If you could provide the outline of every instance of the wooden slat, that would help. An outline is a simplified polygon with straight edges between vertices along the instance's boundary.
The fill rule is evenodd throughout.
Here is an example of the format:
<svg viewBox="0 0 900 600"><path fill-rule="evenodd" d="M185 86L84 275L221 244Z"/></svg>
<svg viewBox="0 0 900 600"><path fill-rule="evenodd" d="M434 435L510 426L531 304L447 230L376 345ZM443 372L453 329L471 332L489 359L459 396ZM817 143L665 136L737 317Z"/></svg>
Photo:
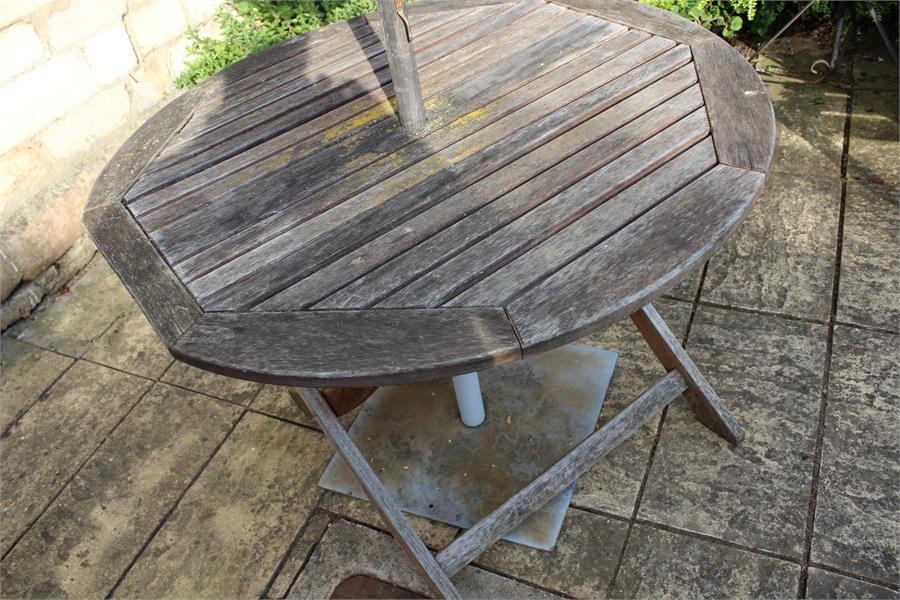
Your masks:
<svg viewBox="0 0 900 600"><path fill-rule="evenodd" d="M716 165L717 161L711 138L706 139L643 178L550 238L484 279L447 303L448 306L470 306L505 305L513 298L589 250L626 224L632 221ZM614 188L617 182L610 180L607 187ZM638 154L641 148L632 152Z"/></svg>
<svg viewBox="0 0 900 600"><path fill-rule="evenodd" d="M661 78L688 60L687 48L681 47L603 86L615 71L611 68L603 70L600 76L576 80L405 170L378 187L360 194L290 231L290 253L276 261L268 258L263 268L257 262L242 279L216 281L219 271L190 284L192 290L207 306L228 309L250 307L310 273L333 256L337 257L477 181L586 120L655 79ZM206 293L203 285L224 285L214 293ZM559 109L561 98L568 96L578 98Z"/></svg>
<svg viewBox="0 0 900 600"><path fill-rule="evenodd" d="M119 203L127 191L150 161L190 117L197 98L195 93L188 92L171 101L162 109L145 122L139 129L132 134L113 156L100 174L89 195L85 210L111 203Z"/></svg>
<svg viewBox="0 0 900 600"><path fill-rule="evenodd" d="M403 3L392 0L376 0L384 34L384 46L389 65L398 107L398 114L402 125L411 131L417 132L424 128L427 118L416 61L411 42L411 30L407 30L407 20Z"/></svg>
<svg viewBox="0 0 900 600"><path fill-rule="evenodd" d="M379 303L378 307L399 307L403 306L434 307L441 305L505 264L584 215L610 195L700 140L708 134L708 124L698 88L694 87L599 141L560 165L577 183L424 275ZM609 161L606 157L619 155L639 146L644 151L612 164L608 168L588 174Z"/></svg>
<svg viewBox="0 0 900 600"><path fill-rule="evenodd" d="M383 157L340 181L313 194L302 202L295 202L273 215L177 264L176 268L187 280L192 280L228 262L270 242L277 245L287 240L289 246L295 242L282 234L353 195L373 187L404 168L451 144L462 136L479 130L590 69L589 63L571 59L570 53L557 57L563 64L544 76L539 76L517 89L515 73L522 74L522 69L511 70L508 64L501 63L471 79L466 87L467 95L446 104L457 108L451 113L464 115L414 144L409 144L398 151ZM547 68L553 68L554 62L547 62ZM616 37L609 43L617 47ZM447 99L448 95L442 95L439 100ZM500 98L492 101L495 94Z"/></svg>
<svg viewBox="0 0 900 600"><path fill-rule="evenodd" d="M354 31L359 38L336 40L337 47L325 46L316 48L321 54L315 53L292 65L286 72L271 74L260 73L257 85L211 103L205 113L198 107L198 117L178 137L175 143L154 164L154 170L168 166L179 160L184 160L211 146L229 142L236 134L254 127L273 127L270 123L278 114L290 111L291 107L308 104L313 100L339 91L349 84L360 94L372 87L372 82L390 82L384 48L381 23L372 23L369 34L363 35L361 28ZM418 32L417 43L420 49L429 47L475 23L478 15L489 16L483 11L470 11L452 19L441 18L445 15L430 15L413 23ZM222 127L232 123L231 127Z"/></svg>
<svg viewBox="0 0 900 600"><path fill-rule="evenodd" d="M229 93L235 85L242 90L246 79L262 70L302 54L320 44L333 42L337 38L352 35L354 30L361 27L368 27L367 16L361 16L328 26L262 49L248 58L229 65L202 82L197 88L202 94L201 105L206 103Z"/></svg>
<svg viewBox="0 0 900 600"><path fill-rule="evenodd" d="M663 366L669 371L678 370L690 388L686 395L694 411L702 423L732 444L737 445L743 439L743 434L735 419L681 345L661 316L652 305L648 304L631 315L631 319Z"/></svg>
<svg viewBox="0 0 900 600"><path fill-rule="evenodd" d="M390 495L356 445L344 429L318 390L305 388L299 388L297 392L308 410L313 414L325 434L336 448L393 534L395 539L411 559L434 593L440 598L459 598L460 596L447 575L424 544L408 520L403 516L397 503Z"/></svg>
<svg viewBox="0 0 900 600"><path fill-rule="evenodd" d="M547 149L538 149L532 158L517 162L445 201L451 212L438 219L439 228L428 230L423 222L415 223L411 230L437 234L404 253L405 247L392 246L395 257L371 254L369 260L376 259L385 262L315 307L319 308L330 307L367 307L373 305L411 279L425 272L458 250L460 241L467 244L478 240L479 230L473 235L465 230L470 224L482 221L485 226L498 226L528 210L572 181L554 181L556 172L542 175L522 191L516 191L495 209L487 208L489 218L482 212L475 218L453 225L454 221L486 204L502 193L538 175L572 152L572 148L565 152L565 145L554 140ZM590 118L656 79L677 68L686 55L683 46L654 59L582 97L570 105L573 109L579 106L588 111L584 116ZM628 109L647 99L645 95L640 95L623 106L624 110L617 118L615 110L607 123L600 117L595 118L593 124L599 130L595 137L591 134L592 128L586 127L587 136L579 142L582 147L627 121ZM617 57L623 67L635 56L643 53L647 42ZM677 79L688 85L691 78ZM317 292L310 300L316 300L321 295ZM606 64L605 69L616 71ZM292 297L291 302L303 299ZM433 213L425 219L433 220Z"/></svg>
<svg viewBox="0 0 900 600"><path fill-rule="evenodd" d="M773 108L762 81L744 57L723 40L715 39L692 46L712 128L713 136L720 162L734 166L764 172L768 169L774 149L776 129Z"/></svg>
<svg viewBox="0 0 900 600"><path fill-rule="evenodd" d="M543 64L528 62L519 66L518 73L509 73L510 64L501 63L473 80L478 82L478 94L467 88L464 93L475 97L460 100L463 107L473 106L474 110L432 134L409 143L399 151L388 153L392 140L368 135L372 145L367 148L372 153L386 156L355 172L352 161L318 162L300 169L292 165L285 171L253 183L253 205L230 202L224 196L216 200L193 227L188 227L185 217L170 228L180 231L194 246L182 250L187 256L193 248L217 243L234 228L230 222L216 223L207 238L201 237L204 218L241 209L241 223L250 221L251 216L276 213L271 217L250 225L246 235L238 230L239 240L225 239L221 252L230 251L240 262L225 267L240 270L249 258L250 252L264 252L272 259L278 258L306 241L298 227L314 232L323 220L343 215L367 202L386 200L398 192L432 175L449 161L457 163L503 136L504 131L495 127L487 131L491 125L511 114L520 121L535 120L555 108L538 96L559 85L560 76L568 79L566 71L543 80L540 76L542 72L584 50L585 39L556 34L546 40L551 47L562 44ZM330 157L339 158L352 150L353 145L341 144ZM169 246L169 230L161 230L152 234ZM520 75L535 83L517 88ZM533 58L528 50L512 62ZM495 103L481 91L502 96ZM304 187L312 185L311 195L298 186L302 182ZM251 191L242 189L236 192L240 198ZM492 86L495 77L503 77L502 83ZM356 194L351 204L344 200ZM527 107L526 112L516 112L523 106ZM200 283L201 287L216 281ZM267 248L252 250L265 244Z"/></svg>
<svg viewBox="0 0 900 600"><path fill-rule="evenodd" d="M539 352L578 338L628 315L676 284L705 259L725 240L748 211L764 182L764 174L723 165L719 165L700 178L611 237L509 303L507 309L517 329L527 353Z"/></svg>
<svg viewBox="0 0 900 600"><path fill-rule="evenodd" d="M395 111L389 98L393 87L389 84L312 119L252 148L151 193L146 194L168 181L162 173L145 178L128 194L133 200L131 207L135 214L143 214L182 197L191 192L212 186L221 179L251 165L258 169L266 168L264 160L269 158L276 168L322 149L392 116ZM543 4L538 1L525 1L517 4L489 21L481 20L453 39L453 45L431 47L419 55L422 81L426 89L426 96L432 96L452 86L468 75L463 67L470 61L478 61L478 71L536 42L535 36L540 35L535 24L542 20L545 29L549 11L534 11ZM430 125L437 129L441 123L439 115L432 115ZM290 121L295 116L286 114L275 121ZM438 56L443 49L446 53L432 62L429 55ZM280 122L273 122L271 126L280 129L285 128ZM496 36L487 33L497 27ZM253 136L252 131L241 135Z"/></svg>
<svg viewBox="0 0 900 600"><path fill-rule="evenodd" d="M489 5L506 4L514 4L522 0L418 0L407 8L411 13L414 8L419 11L426 12L435 12L458 9L465 7L477 7Z"/></svg>
<svg viewBox="0 0 900 600"><path fill-rule="evenodd" d="M510 186L526 181L564 156L559 154L567 143L562 137L551 142L549 150L539 149L505 167L503 174L495 173L469 187L355 250L324 267L265 302L265 306L288 305L294 309L306 307L332 293L395 256L450 226L462 215L472 213L492 200ZM645 39L645 34L629 32L618 37L594 51L584 58L585 62L604 62ZM414 268L420 267L413 261Z"/></svg>
<svg viewBox="0 0 900 600"><path fill-rule="evenodd" d="M160 210L141 216L142 222L150 231L161 230L157 237L163 246L180 244L178 235L186 235L193 243L185 248L185 257L228 234L252 224L262 216L274 213L343 179L342 184L349 185L348 176L362 170L351 182L363 179L353 186L354 191L367 188L405 165L425 157L435 149L401 128L396 120L388 119L375 124L338 143L324 148L313 155L294 160L290 152L245 169L229 180L223 180L164 206ZM519 75L499 72L504 63L522 59L517 58L493 65L470 80L466 88L457 87L442 94L438 103L446 106L430 106L432 119L441 120L441 113L459 115L460 109L479 108L519 85ZM437 131L427 138L432 143L442 139L445 146L482 125L479 119L436 137ZM577 47L584 42L565 38L565 33L575 31L574 27L552 35L546 43L566 48ZM346 198L332 190L318 198L328 206ZM538 64L524 65L522 76L538 76L543 68ZM200 234L212 225L222 228L232 226L224 231L210 231L215 237L208 239ZM402 150L405 155L378 163L383 156ZM308 209L318 207L319 203L307 199L302 205ZM229 216L238 211L249 214L237 221ZM236 201L249 195L255 199L252 204ZM185 223L192 218L207 222L202 228L197 223ZM184 256L172 256L176 263ZM502 116L489 113L485 118ZM472 97L473 88L479 93Z"/></svg>
<svg viewBox="0 0 900 600"><path fill-rule="evenodd" d="M316 387L355 387L388 385L439 378L507 363L521 358L521 348L502 308L472 309L285 312L279 313L207 313L201 316L170 350L176 358L209 371L244 379L281 385Z"/></svg>
<svg viewBox="0 0 900 600"><path fill-rule="evenodd" d="M620 23L683 43L692 44L718 37L702 27L673 13L652 7L634 0L552 0L556 3L608 20Z"/></svg>
<svg viewBox="0 0 900 600"><path fill-rule="evenodd" d="M371 92L390 82L390 73L386 70L387 62L379 44L368 49L369 57L366 61L364 50L351 55L339 63L345 68L333 75L328 67L315 71L310 78L299 78L281 87L256 97L234 118L230 114L218 120L206 132L172 147L168 152L153 164L153 169L134 193L150 191L159 186L177 181L259 144L347 102ZM447 51L455 46L451 34L475 23L476 16L472 15L444 23L418 37L417 44L426 46L437 39ZM430 61L442 53L433 51L426 57Z"/></svg>
<svg viewBox="0 0 900 600"><path fill-rule="evenodd" d="M200 307L166 263L127 210L119 201L105 205L93 207L86 211L83 218L87 230L104 257L123 282L153 327L167 345L171 346L201 313Z"/></svg>
<svg viewBox="0 0 900 600"><path fill-rule="evenodd" d="M329 44L322 44L301 55L262 69L258 72L227 88L227 92L196 107L197 118L181 132L174 144L167 148L164 156L189 156L187 149L191 141L201 135L289 95L306 89L318 82L337 74L344 69L369 60L383 52L378 35L373 31L367 33L363 30L357 36L358 44L348 44L338 38ZM154 171L171 163L160 158L154 165Z"/></svg>
<svg viewBox="0 0 900 600"><path fill-rule="evenodd" d="M568 454L453 542L437 555L437 561L444 571L451 575L457 572L505 534L516 527L537 510L575 481L595 463L606 455L681 394L688 387L679 372L670 372L647 390L599 430L583 441Z"/></svg>

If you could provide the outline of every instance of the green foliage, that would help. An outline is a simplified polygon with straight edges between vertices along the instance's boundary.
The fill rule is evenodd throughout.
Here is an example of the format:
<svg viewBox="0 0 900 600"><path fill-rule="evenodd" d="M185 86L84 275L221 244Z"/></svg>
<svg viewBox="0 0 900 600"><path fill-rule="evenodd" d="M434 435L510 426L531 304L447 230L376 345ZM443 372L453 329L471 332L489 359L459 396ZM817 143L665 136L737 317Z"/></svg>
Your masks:
<svg viewBox="0 0 900 600"><path fill-rule="evenodd" d="M641 0L646 3L673 12L706 28L717 32L727 38L733 37L734 33L743 29L746 21L752 22L760 16L760 12L768 14L772 9L771 5L780 3L761 3L755 0Z"/></svg>
<svg viewBox="0 0 900 600"><path fill-rule="evenodd" d="M675 13L690 20L727 38L731 37L738 31L747 32L759 37L767 37L774 33L775 28L783 23L801 9L804 3L798 1L732 0L640 0L643 2ZM839 3L826 0L816 0L803 17L806 22L813 21L828 22ZM896 22L897 2L875 2L876 11L883 22L889 23ZM864 2L849 2L863 27L871 24Z"/></svg>
<svg viewBox="0 0 900 600"><path fill-rule="evenodd" d="M175 80L177 87L190 87L225 67L265 47L334 22L354 17L375 10L375 0L229 0L215 11L213 18L221 33L215 38L204 36L194 28L188 30L189 45L188 50L189 59L185 69Z"/></svg>

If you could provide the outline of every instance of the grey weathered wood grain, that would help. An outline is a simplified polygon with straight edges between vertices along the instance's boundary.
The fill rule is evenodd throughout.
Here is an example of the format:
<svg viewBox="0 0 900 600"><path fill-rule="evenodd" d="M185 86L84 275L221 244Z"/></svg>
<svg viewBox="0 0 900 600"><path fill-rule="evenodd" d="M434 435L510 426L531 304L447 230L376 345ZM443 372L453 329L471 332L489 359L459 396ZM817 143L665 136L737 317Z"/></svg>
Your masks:
<svg viewBox="0 0 900 600"><path fill-rule="evenodd" d="M316 307L363 307L372 306L411 279L425 272L457 250L449 241L455 237L470 243L478 240L478 232L470 239L465 233L457 236L457 230L466 228L474 219L456 225L451 222L430 238L372 270L321 303ZM656 38L637 46L610 61L603 72L619 76L619 69L627 69L624 75L601 81L592 91L565 105L569 111L583 111L572 124L576 126L613 106L636 91L677 69L687 55L685 47L675 48L644 63L658 49L669 43ZM573 147L566 148L566 138L556 138L546 150L541 149L521 163L515 162L476 185L445 201L450 208L458 207L455 220L463 218L466 212L472 211L510 189L531 179L592 140L589 134ZM544 190L535 182L529 191L518 192L498 206L510 210L510 215L494 215L494 225L498 226L508 218L513 218L547 197L545 193L564 187L565 183L572 183L570 179L566 182L557 181ZM601 135L610 132L606 127L624 123L613 114L607 124L600 124L604 119L595 120ZM549 95L544 98L551 103L558 102L556 97ZM542 177L544 181L552 181L554 173ZM480 212L479 219L492 212L490 205L486 213ZM633 69L634 61L642 66ZM418 223L413 230L423 227ZM492 225L489 218L484 224ZM646 100L642 95L637 100Z"/></svg>
<svg viewBox="0 0 900 600"><path fill-rule="evenodd" d="M391 99L392 85L388 84L312 119L256 146L217 163L173 183L165 184L171 177L161 172L145 175L129 192L128 198L134 198L131 207L135 214L143 214L199 190L213 188L218 181L243 169L249 169L244 176L254 177L253 170L263 174L266 168L276 169L287 160L295 160L318 151L394 115ZM547 10L536 11L542 2L521 2L490 20L481 20L453 38L453 45L428 47L419 54L422 83L428 87L427 95L432 96L452 86L467 76L464 65L470 61L478 61L479 68L485 68L527 46L525 42L534 43L539 20L546 28ZM285 114L270 125L278 129L286 128L281 122L295 119L294 114ZM430 125L438 129L443 115L435 114ZM499 37L488 35L496 22L499 28L496 32ZM447 52L432 62L430 55L438 56L442 50ZM255 134L251 131L240 135L251 137ZM161 185L166 186L148 193ZM515 24L515 29L506 29Z"/></svg>
<svg viewBox="0 0 900 600"><path fill-rule="evenodd" d="M414 4L410 4L407 9L411 14L413 10L423 12L436 12L450 10L456 10L466 7L477 7L489 5L506 4L514 4L522 0L418 0Z"/></svg>
<svg viewBox="0 0 900 600"><path fill-rule="evenodd" d="M652 305L648 304L631 315L631 319L663 366L670 371L676 370L681 373L688 385L689 391L686 395L699 420L712 430L734 445L739 444L744 435L740 427L706 379L688 355L661 316Z"/></svg>
<svg viewBox="0 0 900 600"><path fill-rule="evenodd" d="M191 157L203 150L223 143L228 144L239 133L255 127L272 128L267 122L294 106L307 104L314 99L327 96L349 86L363 94L384 70L383 80L389 81L381 23L374 23L370 33L363 36L361 28L354 30L356 39L345 39L335 47L329 46L317 47L315 52L292 65L285 71L270 74L262 73L249 79L256 80L257 84L209 104L205 113L197 109L198 117L153 164L154 171ZM419 34L419 48L428 47L463 30L474 22L479 11L469 11L453 19L441 18L445 15L431 15L413 20ZM233 122L231 127L217 131Z"/></svg>
<svg viewBox="0 0 900 600"><path fill-rule="evenodd" d="M719 165L614 235L510 302L506 308L520 335L526 353L539 352L578 338L628 315L675 285L704 260L730 235L749 209L762 187L765 177L757 172Z"/></svg>
<svg viewBox="0 0 900 600"><path fill-rule="evenodd" d="M576 183L424 275L378 304L383 307L418 306L424 307L439 306L524 252L583 216L609 195L635 181L645 173L697 142L708 134L708 124L698 88L694 87L614 132L559 165L569 179ZM631 156L626 160L609 163L609 168L593 171L598 167L606 165L610 158L619 156L638 146L645 151Z"/></svg>
<svg viewBox="0 0 900 600"><path fill-rule="evenodd" d="M244 80L260 71L305 52L319 44L328 43L352 33L355 29L369 26L366 16L361 16L334 24L268 47L254 53L251 60L241 60L224 68L205 80L196 88L201 94L201 103L206 103L231 92L233 85L242 90Z"/></svg>
<svg viewBox="0 0 900 600"><path fill-rule="evenodd" d="M402 514L398 505L385 488L367 461L345 430L319 391L314 389L300 387L297 391L306 407L313 415L326 435L341 455L397 541L412 560L437 597L446 598L456 598L460 597L445 571L438 565L437 561L427 548L409 522ZM293 395L298 406L302 406Z"/></svg>
<svg viewBox="0 0 900 600"><path fill-rule="evenodd" d="M279 221L291 214L284 208L297 206L302 218L330 208L354 193L371 187L409 164L433 154L435 150L453 143L465 134L484 126L482 120L474 120L459 127L448 126L424 138L414 138L394 120L380 122L315 154L273 170L271 166L257 176L253 167L238 174L236 178L223 181L170 204L142 219L160 246L172 250L172 260L177 262L249 226L256 225L260 218L276 213ZM475 110L521 84L521 78L502 71L512 62L527 60L526 53L492 67L469 81L475 85L455 88L445 93L442 100L455 112L461 109ZM565 54L585 42L554 33L547 41ZM547 68L537 63L521 64L522 76L537 76ZM509 109L502 108L488 113L495 119L502 117ZM530 99L528 92L514 95L520 104ZM239 201L248 196L255 198L253 203ZM156 229L159 223L165 223L174 218L178 220ZM264 227L270 234L278 225ZM556 63L549 55L548 64ZM536 47L547 47L539 42Z"/></svg>
<svg viewBox="0 0 900 600"><path fill-rule="evenodd" d="M271 306L283 305L295 308L305 307L339 289L393 257L449 227L463 215L474 213L501 193L504 187L525 181L560 157L559 152L565 152L566 140L558 137L548 150L540 149L505 167L503 174L494 173L406 222L322 268L271 299ZM645 39L645 34L630 32L617 37L583 57L585 62L603 62ZM502 179L500 184L495 185L496 179Z"/></svg>
<svg viewBox="0 0 900 600"><path fill-rule="evenodd" d="M768 169L774 151L775 137L775 122L773 108L762 81L744 57L723 40L718 38L691 46L700 79L712 128L713 136L720 162L734 166L764 172Z"/></svg>
<svg viewBox="0 0 900 600"><path fill-rule="evenodd" d="M312 71L308 77L301 77L256 96L239 111L227 111L223 117L205 115L205 119L215 121L194 137L189 137L193 132L184 132L187 137L154 162L152 171L147 173L130 197L135 197L198 172L295 128L347 102L366 95L391 81L381 44L376 44L366 49L355 52L335 63ZM450 52L457 47L452 34L476 24L476 15L459 17L451 21L423 24L417 43L430 50L424 58L426 63ZM437 39L441 40L435 48L428 45Z"/></svg>
<svg viewBox="0 0 900 600"><path fill-rule="evenodd" d="M541 117L553 108L541 95L552 89L565 72L555 73L546 82L540 74L571 55L573 43L576 47L586 42L576 39L563 39L553 35L545 41L553 45L563 43L556 56L550 54L546 63L523 66L519 72L534 83L516 88L516 76L508 72L510 64L506 62L473 79L484 92L469 97L473 90L468 87L458 99L466 110L473 109L434 133L388 153L395 139L369 135L365 155L374 154L383 157L371 164L348 175L354 164L323 163L319 171L288 166L288 171L254 183L254 203L250 205L229 203L226 197L211 203L211 215L241 211L241 223L251 223L247 229L231 235L231 222L216 222L204 228L195 227L191 237L185 222L193 217L182 218L173 227L153 233L167 248L176 229L193 245L182 247L184 254L190 254L193 247L211 245L216 239L221 248L217 256L226 251L234 253L227 269L235 273L261 253L273 260L281 258L309 241L304 232L315 233L324 221L338 223L366 205L373 206L434 175L444 167L454 168L459 162L502 138L505 130L494 125L504 119L526 123ZM208 277L197 285L214 291L223 285ZM337 159L350 150L350 146L335 149ZM258 220L259 211L274 212L271 218ZM284 188L293 180L301 181L306 185ZM510 61L515 62L530 54L529 50Z"/></svg>
<svg viewBox="0 0 900 600"><path fill-rule="evenodd" d="M666 11L632 0L552 0L556 3L608 20L620 23L677 41L688 44L693 44L717 37L706 29L688 20Z"/></svg>
<svg viewBox="0 0 900 600"><path fill-rule="evenodd" d="M602 79L576 80L407 169L375 190L369 190L348 200L326 213L290 231L292 248L287 256L257 267L247 275L210 294L203 289L203 284L217 283L212 276L190 284L192 290L208 306L224 309L247 308L270 296L319 267L331 257L340 255L436 204L460 189L472 184L604 110L624 97L677 68L687 60L686 48L681 47L604 85ZM567 93L576 96L576 100L560 107L559 97Z"/></svg>
<svg viewBox="0 0 900 600"><path fill-rule="evenodd" d="M447 303L447 306L467 306L506 305L512 298L580 256L618 230L625 223L629 223L716 165L717 161L711 138L705 140L639 180L569 226L484 279ZM606 187L614 189L617 182L609 181ZM632 153L642 152L640 147Z"/></svg>
<svg viewBox="0 0 900 600"><path fill-rule="evenodd" d="M258 313L204 313L170 349L176 358L200 368L234 377L282 385L316 387L355 387L387 385L438 378L507 363L521 358L520 346L504 311L498 308L473 309L282 312Z"/></svg>
<svg viewBox="0 0 900 600"><path fill-rule="evenodd" d="M120 202L146 166L167 142L191 117L197 94L189 92L174 99L149 119L125 141L109 161L92 187L85 210L115 202Z"/></svg>
<svg viewBox="0 0 900 600"><path fill-rule="evenodd" d="M170 347L202 312L199 306L159 253L121 202L113 202L102 206L95 206L86 211L83 218L86 228L100 251L113 269L117 273L156 331Z"/></svg>
<svg viewBox="0 0 900 600"><path fill-rule="evenodd" d="M508 64L500 63L468 80L465 96L459 96L456 89L452 101L446 124L418 143L405 146L383 157L329 186L314 193L302 202L294 202L282 210L236 233L175 265L186 279L193 279L248 253L261 246L277 248L288 250L295 242L284 234L313 217L328 210L347 198L369 189L396 174L408 165L413 164L500 119L572 78L575 69L583 73L591 68L583 62L571 60L559 66L548 59L548 67L558 66L544 76L539 76L517 89L509 76ZM272 258L285 250L273 250ZM431 123L437 119L432 111ZM420 167L416 173L424 173ZM444 94L442 100L449 99Z"/></svg>
<svg viewBox="0 0 900 600"><path fill-rule="evenodd" d="M453 542L437 555L437 562L445 572L452 575L474 559L492 544L518 525L548 501L555 497L584 473L596 462L608 453L687 389L687 385L681 374L673 371L664 376L600 429L591 435L555 464Z"/></svg>
<svg viewBox="0 0 900 600"><path fill-rule="evenodd" d="M376 0L384 34L384 46L392 76L401 124L412 132L418 132L424 128L427 118L415 57L411 43L412 31L407 29L405 10L402 1L388 0Z"/></svg>

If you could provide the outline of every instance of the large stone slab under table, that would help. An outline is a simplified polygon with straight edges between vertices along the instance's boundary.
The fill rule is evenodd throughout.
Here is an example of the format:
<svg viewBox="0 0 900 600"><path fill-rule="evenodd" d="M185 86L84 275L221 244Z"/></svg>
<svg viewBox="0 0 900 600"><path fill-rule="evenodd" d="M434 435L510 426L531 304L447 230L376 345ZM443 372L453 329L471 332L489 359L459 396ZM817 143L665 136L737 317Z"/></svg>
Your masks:
<svg viewBox="0 0 900 600"><path fill-rule="evenodd" d="M485 423L475 428L466 427L460 420L451 379L380 388L364 405L349 433L403 511L464 528L471 527L546 470L594 431L615 366L616 352L572 344L525 360L479 373L486 412ZM503 539L548 551L555 545L573 490L573 484ZM320 482L321 487L365 500L365 493L340 456L333 457Z"/></svg>

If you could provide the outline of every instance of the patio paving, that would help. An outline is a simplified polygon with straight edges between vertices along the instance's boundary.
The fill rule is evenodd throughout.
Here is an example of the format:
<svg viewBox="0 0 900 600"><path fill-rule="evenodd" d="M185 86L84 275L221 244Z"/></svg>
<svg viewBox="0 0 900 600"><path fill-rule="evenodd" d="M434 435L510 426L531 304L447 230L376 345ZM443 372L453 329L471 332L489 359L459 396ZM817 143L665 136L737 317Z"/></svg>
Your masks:
<svg viewBox="0 0 900 600"><path fill-rule="evenodd" d="M900 240L898 236L898 86L896 69L869 55L855 55L850 87L799 83L786 69L801 69L828 51L791 38L774 45L767 79L779 127L775 163L764 195L734 240L656 306L742 423L747 439L734 449L699 424L680 400L592 468L579 482L555 550L545 552L500 541L453 579L466 597L900 598L900 369ZM2 336L0 593L1 597L327 598L343 580L362 573L400 587L402 595L427 594L427 589L368 503L326 492L315 485L332 453L322 433L288 400L285 390L217 376L173 361L112 271L98 255L76 281ZM633 327L626 321L581 341L621 353L600 424L606 422L663 372ZM411 521L434 551L444 547L459 534L458 529L416 517Z"/></svg>

